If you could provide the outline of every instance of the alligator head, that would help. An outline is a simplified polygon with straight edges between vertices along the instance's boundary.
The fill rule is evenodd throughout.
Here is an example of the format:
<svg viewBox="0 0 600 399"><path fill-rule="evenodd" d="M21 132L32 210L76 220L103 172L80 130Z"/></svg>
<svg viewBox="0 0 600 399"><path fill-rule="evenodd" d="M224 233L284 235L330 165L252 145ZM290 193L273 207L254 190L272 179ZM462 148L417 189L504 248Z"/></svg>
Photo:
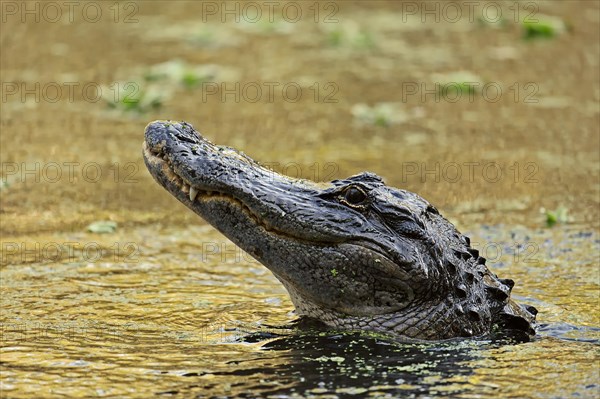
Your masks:
<svg viewBox="0 0 600 399"><path fill-rule="evenodd" d="M211 224L236 244L268 268L286 288L299 315L316 319L334 328L374 330L394 334L402 338L431 340L485 335L497 330L511 330L527 337L534 335L535 308L521 306L510 299L513 280L499 278L488 270L477 250L470 247L469 239L461 234L428 202L414 193L386 186L381 178L370 172L322 184L281 175L263 167L244 154L231 148L213 145L185 122L156 121L146 127L143 153L146 165L156 181L180 201Z"/></svg>

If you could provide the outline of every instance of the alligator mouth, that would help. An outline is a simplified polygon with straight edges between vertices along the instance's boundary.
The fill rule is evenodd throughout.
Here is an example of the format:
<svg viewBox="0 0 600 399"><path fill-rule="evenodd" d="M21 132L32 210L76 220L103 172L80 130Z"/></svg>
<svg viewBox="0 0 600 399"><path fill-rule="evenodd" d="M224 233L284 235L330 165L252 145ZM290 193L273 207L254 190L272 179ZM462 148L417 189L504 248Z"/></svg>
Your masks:
<svg viewBox="0 0 600 399"><path fill-rule="evenodd" d="M229 194L216 190L207 190L195 187L193 184L187 181L176 172L166 154L161 151L153 151L144 140L143 147L143 155L148 165L152 167L151 170L153 175L159 171L167 181L169 191L189 207L194 210L196 205L201 202L218 201L223 203L227 203L237 209L257 227L262 228L266 233L278 236L283 239L292 239L298 241L306 241L274 227L265 220L259 217L255 211L241 200ZM326 245L326 243L310 241L312 245L318 244L322 245Z"/></svg>

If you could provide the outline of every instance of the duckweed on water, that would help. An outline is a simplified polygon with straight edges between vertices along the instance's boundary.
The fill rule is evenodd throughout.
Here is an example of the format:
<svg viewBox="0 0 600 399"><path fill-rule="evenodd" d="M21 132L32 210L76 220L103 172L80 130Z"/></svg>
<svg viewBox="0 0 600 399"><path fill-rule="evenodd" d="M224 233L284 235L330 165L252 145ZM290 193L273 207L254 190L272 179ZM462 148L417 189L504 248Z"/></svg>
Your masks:
<svg viewBox="0 0 600 399"><path fill-rule="evenodd" d="M345 45L359 49L369 49L375 47L375 41L370 33L366 31L361 31L357 33L350 36L342 30L337 29L329 32L327 36L327 42L330 46L335 47L340 47Z"/></svg>
<svg viewBox="0 0 600 399"><path fill-rule="evenodd" d="M439 88L439 92L443 97L451 99L458 99L463 95L471 95L479 91L484 84L483 80L477 75L469 71L459 71L445 74L434 74L432 79Z"/></svg>
<svg viewBox="0 0 600 399"><path fill-rule="evenodd" d="M345 358L338 356L334 356L330 357L326 356L323 356L313 359L308 358L308 360L314 360L320 362L331 362L329 361L335 362L339 364L344 362L345 360Z"/></svg>
<svg viewBox="0 0 600 399"><path fill-rule="evenodd" d="M539 15L534 18L527 18L522 21L523 37L526 40L541 38L552 38L566 31L566 24L560 19L556 17L541 15Z"/></svg>
<svg viewBox="0 0 600 399"><path fill-rule="evenodd" d="M326 42L328 46L338 48L343 47L347 47L355 49L372 49L376 47L376 42L371 32L361 27L355 21L349 21L341 25L336 24L336 28L326 31Z"/></svg>
<svg viewBox="0 0 600 399"><path fill-rule="evenodd" d="M188 64L180 60L176 59L155 65L140 73L141 77L131 79L117 87L121 88L107 104L109 108L127 112L144 113L161 108L165 100L173 96L178 87L189 89L197 88L203 82L215 79L219 70L218 66L210 64ZM115 91L107 88L110 93Z"/></svg>
<svg viewBox="0 0 600 399"><path fill-rule="evenodd" d="M546 216L546 223L548 227L551 227L558 223L567 223L569 220L568 213L568 209L564 207L560 206L555 210L548 210L542 209Z"/></svg>
<svg viewBox="0 0 600 399"><path fill-rule="evenodd" d="M114 98L107 100L107 105L109 108L125 112L145 113L149 111L161 108L163 104L163 101L161 91L153 88L147 85L132 81L116 86L122 89L115 92Z"/></svg>
<svg viewBox="0 0 600 399"><path fill-rule="evenodd" d="M181 81L182 81L183 85L189 88L193 88L201 84L204 80L200 75L195 74L191 72L189 72L184 74Z"/></svg>
<svg viewBox="0 0 600 399"><path fill-rule="evenodd" d="M393 124L402 122L406 120L407 116L403 110L401 109L399 104L389 103L378 103L372 106L362 103L353 105L351 112L356 122L363 125L372 125L382 127L387 127Z"/></svg>
<svg viewBox="0 0 600 399"><path fill-rule="evenodd" d="M163 80L167 83L177 83L189 88L198 86L202 81L215 80L218 70L218 66L209 64L189 64L177 59L169 61L152 66L145 74L145 80L156 81Z"/></svg>

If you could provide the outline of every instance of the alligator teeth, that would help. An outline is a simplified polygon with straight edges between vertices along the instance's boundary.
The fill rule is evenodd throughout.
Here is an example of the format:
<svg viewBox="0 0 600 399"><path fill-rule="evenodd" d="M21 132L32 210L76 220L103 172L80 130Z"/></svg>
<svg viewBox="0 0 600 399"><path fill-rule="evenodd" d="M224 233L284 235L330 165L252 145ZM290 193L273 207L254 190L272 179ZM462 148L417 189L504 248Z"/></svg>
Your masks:
<svg viewBox="0 0 600 399"><path fill-rule="evenodd" d="M191 186L190 185L189 193L189 197L190 201L194 201L196 197L198 194L198 190Z"/></svg>

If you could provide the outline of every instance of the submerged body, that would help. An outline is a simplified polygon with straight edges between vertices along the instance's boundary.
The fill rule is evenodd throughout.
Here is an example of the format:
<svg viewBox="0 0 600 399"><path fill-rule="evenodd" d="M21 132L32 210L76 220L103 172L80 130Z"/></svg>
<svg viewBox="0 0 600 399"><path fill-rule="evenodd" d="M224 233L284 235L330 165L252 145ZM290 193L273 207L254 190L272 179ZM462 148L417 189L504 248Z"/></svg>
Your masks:
<svg viewBox="0 0 600 399"><path fill-rule="evenodd" d="M286 288L299 315L318 320L333 328L370 330L390 333L405 339L439 340L460 337L482 336L500 330L530 338L534 333L536 308L519 305L509 298L514 281L500 278L489 271L477 250L470 247L469 239L462 235L425 200L414 193L386 186L381 178L369 172L322 184L280 175L261 166L244 154L231 148L213 145L185 122L156 121L148 125L145 133L144 158L149 171L160 185L268 268Z"/></svg>

